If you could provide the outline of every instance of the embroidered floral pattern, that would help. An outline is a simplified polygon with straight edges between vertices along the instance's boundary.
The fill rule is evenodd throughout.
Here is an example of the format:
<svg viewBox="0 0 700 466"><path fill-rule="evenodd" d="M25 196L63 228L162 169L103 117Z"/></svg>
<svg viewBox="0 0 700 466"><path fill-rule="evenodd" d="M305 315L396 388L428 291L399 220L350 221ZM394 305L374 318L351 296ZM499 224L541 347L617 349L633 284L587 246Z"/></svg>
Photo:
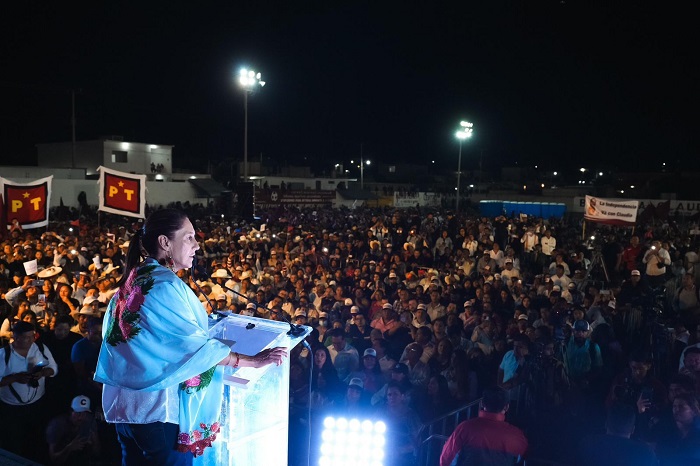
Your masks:
<svg viewBox="0 0 700 466"><path fill-rule="evenodd" d="M201 422L199 426L201 430L196 429L189 433L183 432L179 433L178 438L178 445L177 450L181 452L192 452L195 457L201 455L206 447L210 447L216 439L216 435L220 430L220 425L217 421L209 425Z"/></svg>
<svg viewBox="0 0 700 466"><path fill-rule="evenodd" d="M186 391L189 395L207 387L211 382L216 366L215 366L210 369L199 375L193 377L180 384L180 390Z"/></svg>
<svg viewBox="0 0 700 466"><path fill-rule="evenodd" d="M145 297L154 285L155 280L151 275L156 266L151 264L133 269L125 283L120 289L114 299L110 302L109 309L111 320L106 336L106 342L112 346L116 346L120 343L125 343L139 333L140 329L139 325L140 317L139 311L144 302Z"/></svg>

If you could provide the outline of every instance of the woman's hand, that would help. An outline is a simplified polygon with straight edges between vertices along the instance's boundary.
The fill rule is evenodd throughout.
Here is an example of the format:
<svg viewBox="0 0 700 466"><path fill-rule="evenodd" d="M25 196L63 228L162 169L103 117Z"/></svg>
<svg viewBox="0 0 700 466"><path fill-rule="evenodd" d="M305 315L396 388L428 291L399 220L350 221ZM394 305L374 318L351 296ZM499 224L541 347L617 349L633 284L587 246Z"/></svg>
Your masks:
<svg viewBox="0 0 700 466"><path fill-rule="evenodd" d="M283 359L288 355L286 348L278 347L264 350L260 352L256 355L251 358L253 363L252 367L260 368L272 364L274 364L278 366L282 364Z"/></svg>
<svg viewBox="0 0 700 466"><path fill-rule="evenodd" d="M272 364L281 365L284 358L287 357L287 349L282 347L278 347L276 348L266 349L253 356L249 356L237 353L232 353L219 364L235 367L249 367L260 368Z"/></svg>

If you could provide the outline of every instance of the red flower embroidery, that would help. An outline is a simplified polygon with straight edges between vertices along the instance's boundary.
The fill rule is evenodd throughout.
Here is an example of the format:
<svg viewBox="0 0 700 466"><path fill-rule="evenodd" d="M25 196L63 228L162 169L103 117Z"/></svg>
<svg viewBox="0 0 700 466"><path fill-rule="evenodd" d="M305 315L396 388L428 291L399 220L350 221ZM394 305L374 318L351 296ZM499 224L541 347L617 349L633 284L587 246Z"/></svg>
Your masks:
<svg viewBox="0 0 700 466"><path fill-rule="evenodd" d="M201 440L202 436L202 434L200 431L196 430L192 432L192 437L194 441L198 441Z"/></svg>
<svg viewBox="0 0 700 466"><path fill-rule="evenodd" d="M220 426L218 422L214 422L211 427L211 431L215 433L218 433L220 429Z"/></svg>
<svg viewBox="0 0 700 466"><path fill-rule="evenodd" d="M185 433L180 433L178 437L178 442L184 444L189 444L190 442L190 438L189 434Z"/></svg>
<svg viewBox="0 0 700 466"><path fill-rule="evenodd" d="M131 292L126 301L126 308L131 312L135 312L139 311L140 307L144 302L144 297L139 286L134 286Z"/></svg>
<svg viewBox="0 0 700 466"><path fill-rule="evenodd" d="M185 383L186 387L197 387L200 385L201 381L201 377L198 375L188 379Z"/></svg>

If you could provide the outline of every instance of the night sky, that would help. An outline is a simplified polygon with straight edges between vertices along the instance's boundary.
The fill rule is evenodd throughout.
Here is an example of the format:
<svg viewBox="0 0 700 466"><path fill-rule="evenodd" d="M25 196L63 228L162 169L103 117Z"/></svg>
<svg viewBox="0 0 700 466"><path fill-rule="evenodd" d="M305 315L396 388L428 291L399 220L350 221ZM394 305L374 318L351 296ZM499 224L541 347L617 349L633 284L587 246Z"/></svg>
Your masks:
<svg viewBox="0 0 700 466"><path fill-rule="evenodd" d="M672 167L690 163L698 154L697 28L689 12L662 2L528 1L436 2L351 1L286 1L162 3L162 7L125 6L126 2L95 2L78 6L71 2L39 1L19 2L1 15L0 90L0 164L26 164L35 154L34 144L70 140L70 89L81 89L77 97L77 140L115 134L131 141L175 145L175 165L205 169L203 162L243 156L243 95L234 80L240 67L249 66L261 72L266 87L249 98L249 157L279 163L309 163L315 170L358 157L362 142L367 159L455 165L458 144L454 134L462 118L474 122L475 136L464 145L463 160L468 169L482 150L488 167L517 164L562 171L579 167L657 170L664 160Z"/></svg>

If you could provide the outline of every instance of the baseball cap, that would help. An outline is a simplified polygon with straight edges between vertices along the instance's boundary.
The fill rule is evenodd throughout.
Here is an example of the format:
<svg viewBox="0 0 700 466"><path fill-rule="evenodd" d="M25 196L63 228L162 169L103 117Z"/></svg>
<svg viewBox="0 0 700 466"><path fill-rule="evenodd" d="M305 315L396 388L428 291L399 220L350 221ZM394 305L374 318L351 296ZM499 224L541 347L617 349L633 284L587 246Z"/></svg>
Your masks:
<svg viewBox="0 0 700 466"><path fill-rule="evenodd" d="M417 309L423 310L427 310L427 306L425 304L421 303L419 305L418 303Z"/></svg>
<svg viewBox="0 0 700 466"><path fill-rule="evenodd" d="M397 277L396 273L392 271L393 272L390 272L388 277L391 278L397 278Z"/></svg>
<svg viewBox="0 0 700 466"><path fill-rule="evenodd" d="M385 303L382 307L382 309L393 309L393 306L389 303Z"/></svg>
<svg viewBox="0 0 700 466"><path fill-rule="evenodd" d="M219 294L216 299L218 300L216 301L222 300L226 301L227 299L227 298L226 294Z"/></svg>
<svg viewBox="0 0 700 466"><path fill-rule="evenodd" d="M319 319L324 318L328 318L328 313L324 311L320 312L319 313Z"/></svg>
<svg viewBox="0 0 700 466"><path fill-rule="evenodd" d="M528 320L528 316L525 314L520 314L517 319L520 320Z"/></svg>
<svg viewBox="0 0 700 466"><path fill-rule="evenodd" d="M513 264L513 260L509 258L505 260L505 264Z"/></svg>
<svg viewBox="0 0 700 466"><path fill-rule="evenodd" d="M576 331L588 331L590 330L590 326L588 322L584 320L578 320L574 322L573 326L573 330Z"/></svg>
<svg viewBox="0 0 700 466"><path fill-rule="evenodd" d="M255 310L256 309L256 305L254 303L250 302L246 305L246 309L251 309Z"/></svg>
<svg viewBox="0 0 700 466"><path fill-rule="evenodd" d="M403 363L398 363L392 367L392 371L395 372L402 373L406 375L408 375L409 371L407 365Z"/></svg>
<svg viewBox="0 0 700 466"><path fill-rule="evenodd" d="M348 385L348 388L354 388L362 390L364 388L364 384L362 380L362 379L356 377L351 379Z"/></svg>
<svg viewBox="0 0 700 466"><path fill-rule="evenodd" d="M574 282L570 282L572 283L569 283L568 288L570 289L574 289L576 288L576 284Z"/></svg>
<svg viewBox="0 0 700 466"><path fill-rule="evenodd" d="M349 306L351 306L353 304L353 300L349 298L346 298L344 302L344 305Z"/></svg>
<svg viewBox="0 0 700 466"><path fill-rule="evenodd" d="M368 348L364 350L363 357L371 356L376 358L377 356L376 350L375 350L372 348Z"/></svg>
<svg viewBox="0 0 700 466"><path fill-rule="evenodd" d="M81 395L74 398L71 403L71 408L74 412L78 413L83 412L91 412L90 407L91 403L89 398Z"/></svg>
<svg viewBox="0 0 700 466"><path fill-rule="evenodd" d="M558 285L554 285L552 289L552 291L561 291L561 287Z"/></svg>
<svg viewBox="0 0 700 466"><path fill-rule="evenodd" d="M636 270L632 270L631 273L632 276L641 276L640 271L635 269Z"/></svg>
<svg viewBox="0 0 700 466"><path fill-rule="evenodd" d="M294 317L299 317L301 316L306 317L306 315L307 315L305 311L301 309L300 309L296 311L295 310Z"/></svg>
<svg viewBox="0 0 700 466"><path fill-rule="evenodd" d="M356 314L359 313L359 308L356 306L352 306L350 310L351 315L352 314Z"/></svg>

